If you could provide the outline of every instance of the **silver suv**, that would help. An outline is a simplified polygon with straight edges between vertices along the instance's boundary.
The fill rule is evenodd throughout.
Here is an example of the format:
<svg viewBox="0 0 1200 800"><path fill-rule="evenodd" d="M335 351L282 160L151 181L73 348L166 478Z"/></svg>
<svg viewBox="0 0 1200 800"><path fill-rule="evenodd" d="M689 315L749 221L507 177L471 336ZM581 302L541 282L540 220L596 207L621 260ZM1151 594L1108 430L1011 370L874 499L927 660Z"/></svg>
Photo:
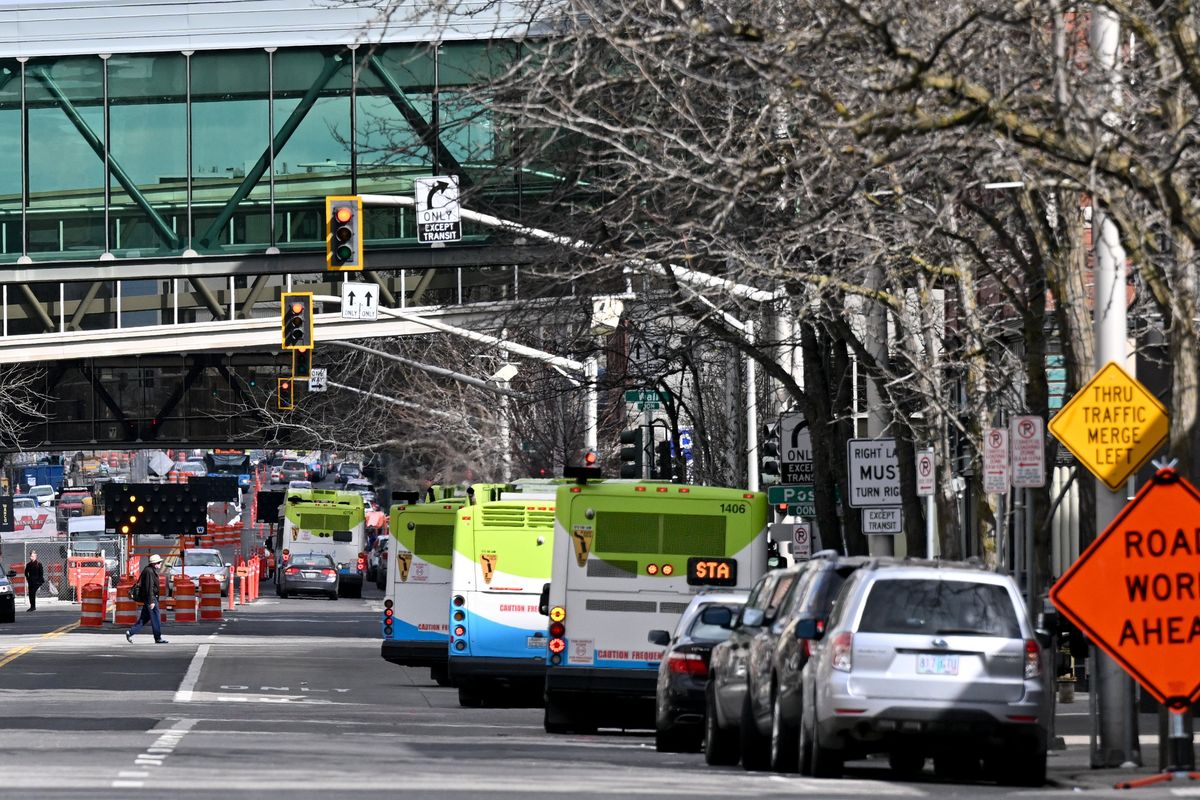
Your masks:
<svg viewBox="0 0 1200 800"><path fill-rule="evenodd" d="M1027 617L1018 589L1010 578L967 564L943 562L875 562L855 572L839 594L824 632L813 622L795 633L798 638L820 639L820 646L802 672L804 698L799 741L801 771L825 777L839 777L846 759L886 751L892 769L907 776L920 772L930 755L939 775L970 775L981 763L999 782L1035 786L1044 784L1050 697L1043 680L1043 650Z"/></svg>

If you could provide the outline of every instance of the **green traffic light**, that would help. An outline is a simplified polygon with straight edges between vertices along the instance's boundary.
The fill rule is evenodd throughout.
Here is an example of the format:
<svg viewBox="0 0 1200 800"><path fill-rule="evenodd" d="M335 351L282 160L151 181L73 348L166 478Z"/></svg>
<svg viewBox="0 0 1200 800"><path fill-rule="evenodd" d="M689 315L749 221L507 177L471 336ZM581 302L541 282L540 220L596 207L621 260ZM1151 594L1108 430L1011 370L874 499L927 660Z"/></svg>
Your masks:
<svg viewBox="0 0 1200 800"><path fill-rule="evenodd" d="M349 261L353 256L353 251L349 246L343 245L336 248L335 254L338 259L342 261Z"/></svg>

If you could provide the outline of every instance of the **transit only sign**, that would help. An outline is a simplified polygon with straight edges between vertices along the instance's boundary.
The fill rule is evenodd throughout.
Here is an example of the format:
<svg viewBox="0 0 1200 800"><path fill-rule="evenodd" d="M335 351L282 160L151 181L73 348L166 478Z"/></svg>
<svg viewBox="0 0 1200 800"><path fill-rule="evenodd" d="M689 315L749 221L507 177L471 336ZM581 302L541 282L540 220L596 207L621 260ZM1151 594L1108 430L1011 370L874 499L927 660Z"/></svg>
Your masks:
<svg viewBox="0 0 1200 800"><path fill-rule="evenodd" d="M1162 469L1154 475L1106 529L1051 588L1050 598L1054 606L1118 663L1160 702L1180 711L1200 697L1200 569L1200 491L1172 469Z"/></svg>
<svg viewBox="0 0 1200 800"><path fill-rule="evenodd" d="M1112 491L1117 491L1133 473L1157 451L1168 435L1168 419L1166 407L1141 384L1115 362L1108 362L1050 421L1049 430L1082 463Z"/></svg>

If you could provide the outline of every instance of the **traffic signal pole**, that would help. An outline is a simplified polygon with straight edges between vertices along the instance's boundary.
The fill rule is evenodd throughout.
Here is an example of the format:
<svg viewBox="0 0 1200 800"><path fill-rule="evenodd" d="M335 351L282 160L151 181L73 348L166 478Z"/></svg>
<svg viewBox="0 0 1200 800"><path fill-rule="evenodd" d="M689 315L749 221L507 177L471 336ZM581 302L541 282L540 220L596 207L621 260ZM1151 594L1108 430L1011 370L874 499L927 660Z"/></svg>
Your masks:
<svg viewBox="0 0 1200 800"><path fill-rule="evenodd" d="M1095 348L1095 366L1098 371L1112 361L1124 368L1128 355L1127 305L1125 271L1126 257L1116 225L1097 198L1093 197L1092 229L1095 252L1094 336ZM1090 689L1097 697L1098 737L1093 737L1091 763L1093 767L1139 766L1141 759L1132 679L1116 661L1092 645L1090 659L1093 666ZM1119 45L1120 22L1114 13L1098 5L1092 9L1090 44L1093 57L1115 87L1116 56ZM1097 477L1095 511L1096 534L1106 530L1126 505L1125 491L1113 492Z"/></svg>

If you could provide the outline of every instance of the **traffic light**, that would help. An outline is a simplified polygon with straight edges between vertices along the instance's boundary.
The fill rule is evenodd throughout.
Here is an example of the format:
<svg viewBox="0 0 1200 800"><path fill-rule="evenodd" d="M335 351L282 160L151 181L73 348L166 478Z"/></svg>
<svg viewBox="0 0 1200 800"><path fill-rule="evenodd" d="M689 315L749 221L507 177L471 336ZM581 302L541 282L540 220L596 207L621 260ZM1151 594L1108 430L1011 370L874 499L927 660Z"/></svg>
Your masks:
<svg viewBox="0 0 1200 800"><path fill-rule="evenodd" d="M310 348L293 350L292 378L306 380L311 379L313 350Z"/></svg>
<svg viewBox="0 0 1200 800"><path fill-rule="evenodd" d="M635 478L639 479L643 477L644 461L643 432L640 427L633 430L623 431L620 435L619 440L621 445L620 454L621 466L619 474L621 478Z"/></svg>
<svg viewBox="0 0 1200 800"><path fill-rule="evenodd" d="M308 349L314 346L313 319L313 293L288 292L281 295L282 348L287 350Z"/></svg>
<svg viewBox="0 0 1200 800"><path fill-rule="evenodd" d="M760 481L761 485L777 484L781 482L781 475L779 457L779 428L777 423L772 423L762 426L762 438L760 444Z"/></svg>
<svg viewBox="0 0 1200 800"><path fill-rule="evenodd" d="M656 451L657 455L654 472L657 479L662 480L669 481L673 479L674 469L674 463L672 455L672 448L670 440L665 440L656 444Z"/></svg>
<svg viewBox="0 0 1200 800"><path fill-rule="evenodd" d="M361 198L354 196L333 197L326 197L327 217L326 248L327 254L327 270L352 271L364 269L362 225L362 205Z"/></svg>
<svg viewBox="0 0 1200 800"><path fill-rule="evenodd" d="M294 380L290 378L277 378L277 410L284 411L290 411L294 409Z"/></svg>

